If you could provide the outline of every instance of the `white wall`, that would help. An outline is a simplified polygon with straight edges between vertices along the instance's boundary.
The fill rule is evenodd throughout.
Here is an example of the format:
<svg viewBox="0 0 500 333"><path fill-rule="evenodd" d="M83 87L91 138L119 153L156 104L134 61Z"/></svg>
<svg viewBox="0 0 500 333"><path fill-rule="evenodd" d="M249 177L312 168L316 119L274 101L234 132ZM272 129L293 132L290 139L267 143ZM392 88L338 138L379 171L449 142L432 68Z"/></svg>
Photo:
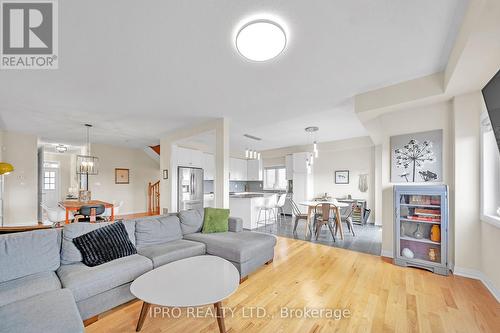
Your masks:
<svg viewBox="0 0 500 333"><path fill-rule="evenodd" d="M148 182L154 183L160 179L160 171L159 164L151 158L141 149L133 149L101 144L92 144L92 155L99 157L99 174L95 176L89 176L89 189L92 193L92 198L109 202L114 201L118 202L124 200L124 205L119 213L124 214L147 212L147 200ZM130 184L115 184L115 168L124 168L130 170Z"/></svg>
<svg viewBox="0 0 500 333"><path fill-rule="evenodd" d="M443 129L443 184L452 185L451 137L451 130L450 126L451 118L451 111L452 107L450 102L442 102L436 104L384 114L366 124L369 129L373 139L378 146L375 150L377 156L375 156L376 168L377 173L376 178L380 178L380 183L375 194L376 207L381 206L382 210L381 214L383 228L382 235L382 254L388 256L392 256L393 252L394 207L393 200L393 184L390 180L390 137L396 135L414 133L439 129Z"/></svg>
<svg viewBox="0 0 500 333"><path fill-rule="evenodd" d="M317 197L326 193L335 197L345 197L349 195L356 199L363 199L367 200L367 207L373 210L370 218L372 222L375 216L374 201L374 146L366 147L334 151L321 151L319 158L315 160L313 172L314 180L314 192ZM335 184L334 175L335 170L350 170L350 179L349 184ZM368 174L368 192L361 192L358 187L360 174Z"/></svg>
<svg viewBox="0 0 500 333"><path fill-rule="evenodd" d="M4 225L25 224L33 224L37 223L37 191L38 187L37 172L37 136L5 131L2 134L2 162L6 162L14 165L14 172L5 177L5 197L4 208L5 218Z"/></svg>
<svg viewBox="0 0 500 333"><path fill-rule="evenodd" d="M480 251L481 230L479 218L480 214L480 132L481 96L477 93L454 97L453 102L453 114L454 178L454 188L453 197L454 205L452 211L454 216L453 233L454 238L455 264L458 269L478 270L481 268Z"/></svg>

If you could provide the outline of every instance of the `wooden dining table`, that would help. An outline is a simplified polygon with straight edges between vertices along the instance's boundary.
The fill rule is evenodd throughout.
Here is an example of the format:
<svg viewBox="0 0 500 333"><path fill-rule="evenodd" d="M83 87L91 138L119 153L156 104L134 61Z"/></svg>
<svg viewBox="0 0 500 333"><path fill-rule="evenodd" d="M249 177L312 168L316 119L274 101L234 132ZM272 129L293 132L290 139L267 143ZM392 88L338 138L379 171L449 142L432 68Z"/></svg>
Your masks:
<svg viewBox="0 0 500 333"><path fill-rule="evenodd" d="M111 203L98 200L93 200L82 202L84 201L74 200L67 200L59 202L59 206L66 210L65 221L65 223L68 224L70 223L69 218L69 213L79 211L82 206L95 205L104 205L106 209L107 208L111 208L111 213L110 220L114 222L114 205Z"/></svg>
<svg viewBox="0 0 500 333"><path fill-rule="evenodd" d="M341 221L340 208L344 208L349 207L349 203L341 203L336 200L326 201L318 201L312 200L314 201L308 201L300 202L298 205L307 206L308 209L307 214L307 220L306 233L309 232L309 226L311 222L311 216L315 208L319 204L330 204L335 214L335 222L337 226L335 230L335 235L340 230L340 237L343 241L344 238L342 225Z"/></svg>

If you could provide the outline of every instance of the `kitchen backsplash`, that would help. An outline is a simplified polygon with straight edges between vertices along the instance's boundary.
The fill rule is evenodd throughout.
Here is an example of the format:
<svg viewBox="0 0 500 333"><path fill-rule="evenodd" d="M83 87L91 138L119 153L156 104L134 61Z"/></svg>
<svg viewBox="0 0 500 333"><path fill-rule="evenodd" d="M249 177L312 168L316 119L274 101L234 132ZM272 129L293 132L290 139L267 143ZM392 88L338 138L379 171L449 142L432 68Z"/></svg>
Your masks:
<svg viewBox="0 0 500 333"><path fill-rule="evenodd" d="M229 184L229 191L232 192L245 192L245 187L247 183L246 181L230 181Z"/></svg>
<svg viewBox="0 0 500 333"><path fill-rule="evenodd" d="M263 190L263 182L261 181L248 181L247 183L247 187L249 192L259 192Z"/></svg>
<svg viewBox="0 0 500 333"><path fill-rule="evenodd" d="M229 192L259 192L263 191L263 181L229 181ZM210 180L204 180L204 193L214 193L214 181Z"/></svg>

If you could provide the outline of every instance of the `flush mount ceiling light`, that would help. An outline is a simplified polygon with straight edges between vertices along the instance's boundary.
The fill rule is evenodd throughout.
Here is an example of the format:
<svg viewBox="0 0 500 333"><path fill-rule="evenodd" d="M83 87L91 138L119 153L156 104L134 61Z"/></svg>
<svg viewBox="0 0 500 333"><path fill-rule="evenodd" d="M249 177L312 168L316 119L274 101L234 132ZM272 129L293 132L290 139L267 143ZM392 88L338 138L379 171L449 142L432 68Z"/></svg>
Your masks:
<svg viewBox="0 0 500 333"><path fill-rule="evenodd" d="M68 147L67 146L62 144L58 144L55 148L56 151L60 153L65 153L68 149Z"/></svg>
<svg viewBox="0 0 500 333"><path fill-rule="evenodd" d="M241 55L247 59L260 62L272 59L279 55L284 49L286 45L287 39L284 29L276 23L270 20L254 20L242 27L239 31L236 37L236 48Z"/></svg>

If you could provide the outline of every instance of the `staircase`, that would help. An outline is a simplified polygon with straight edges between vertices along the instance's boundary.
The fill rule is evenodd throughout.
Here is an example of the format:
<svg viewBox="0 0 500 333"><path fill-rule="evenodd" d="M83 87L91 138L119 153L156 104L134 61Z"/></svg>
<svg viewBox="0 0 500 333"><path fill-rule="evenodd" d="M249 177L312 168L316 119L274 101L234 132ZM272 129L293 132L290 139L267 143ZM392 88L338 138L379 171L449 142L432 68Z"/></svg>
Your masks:
<svg viewBox="0 0 500 333"><path fill-rule="evenodd" d="M160 213L160 181L158 181L152 184L151 181L148 186L148 214L151 215L159 215Z"/></svg>

